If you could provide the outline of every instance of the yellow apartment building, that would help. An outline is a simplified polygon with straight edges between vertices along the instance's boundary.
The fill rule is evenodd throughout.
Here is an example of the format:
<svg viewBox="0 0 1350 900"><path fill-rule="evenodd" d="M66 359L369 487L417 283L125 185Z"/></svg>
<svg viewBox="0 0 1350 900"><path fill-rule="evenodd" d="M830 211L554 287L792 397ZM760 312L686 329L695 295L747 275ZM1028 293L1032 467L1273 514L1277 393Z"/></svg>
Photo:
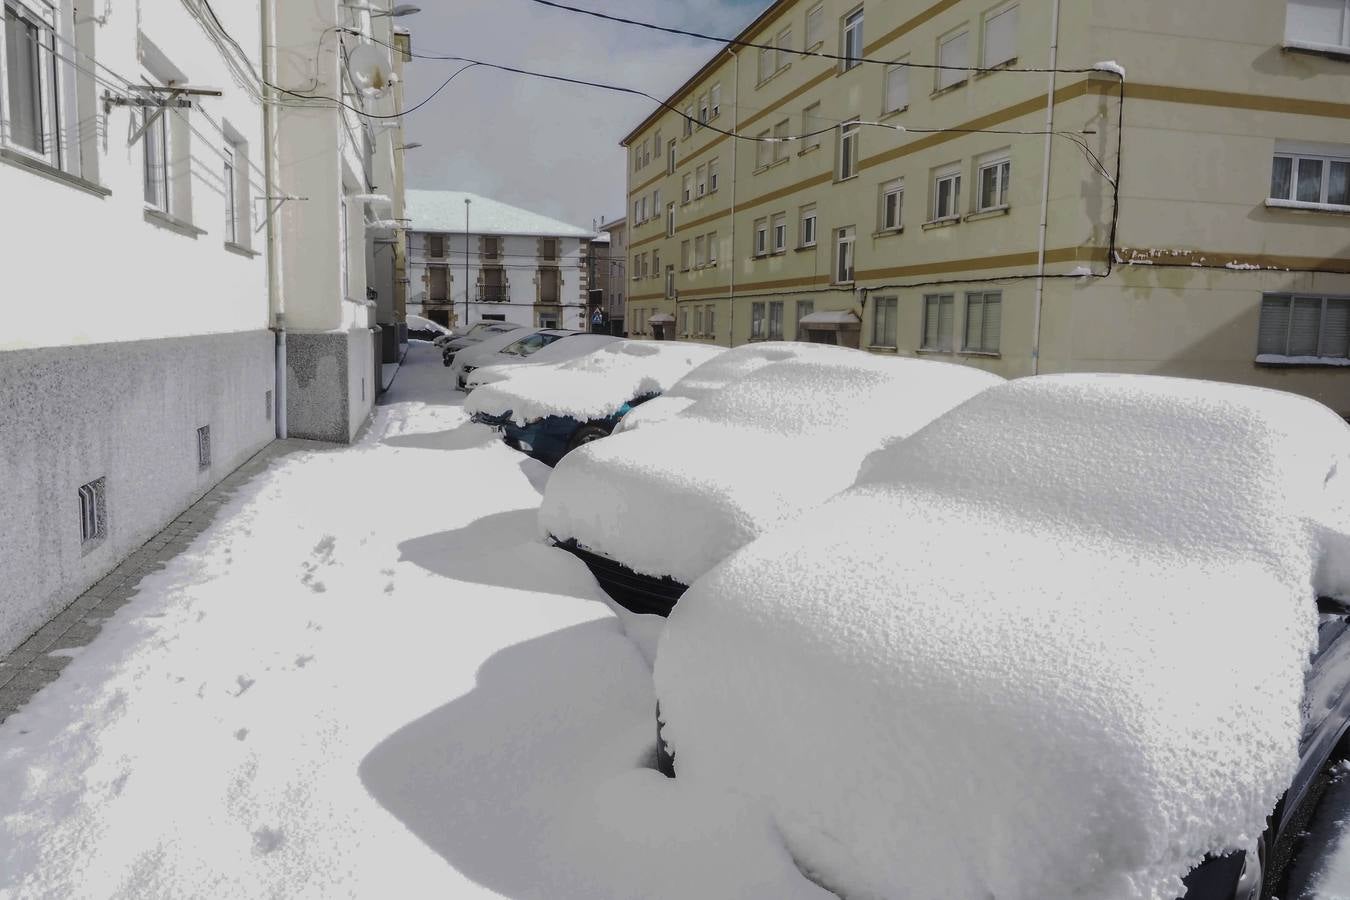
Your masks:
<svg viewBox="0 0 1350 900"><path fill-rule="evenodd" d="M1059 0L778 0L627 136L630 287L627 320L632 335L736 344L771 339L834 341L879 352L960 361L1011 377L1061 371L1122 371L1210 378L1297 391L1350 414L1350 0L1063 2Z"/></svg>

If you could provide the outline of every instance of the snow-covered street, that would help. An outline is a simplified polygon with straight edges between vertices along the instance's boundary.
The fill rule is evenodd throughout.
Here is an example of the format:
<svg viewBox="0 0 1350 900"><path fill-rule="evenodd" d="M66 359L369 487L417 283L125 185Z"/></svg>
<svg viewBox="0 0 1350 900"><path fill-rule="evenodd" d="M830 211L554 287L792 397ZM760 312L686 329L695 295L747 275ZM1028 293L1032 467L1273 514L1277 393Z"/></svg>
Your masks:
<svg viewBox="0 0 1350 900"><path fill-rule="evenodd" d="M236 493L190 549L141 582L139 591L49 687L0 726L0 896L11 897L773 897L829 896L797 872L766 817L728 797L699 797L649 769L655 741L651 666L580 561L539 541L535 516L549 469L504 447L485 427L469 424L435 351L416 343L364 438L353 448L290 453Z"/></svg>

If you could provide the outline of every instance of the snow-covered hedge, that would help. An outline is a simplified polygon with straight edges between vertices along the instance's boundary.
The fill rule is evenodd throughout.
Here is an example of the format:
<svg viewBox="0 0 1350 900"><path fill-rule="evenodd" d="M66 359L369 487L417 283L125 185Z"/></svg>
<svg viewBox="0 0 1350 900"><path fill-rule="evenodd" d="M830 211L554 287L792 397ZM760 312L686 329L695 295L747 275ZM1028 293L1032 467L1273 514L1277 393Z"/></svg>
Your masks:
<svg viewBox="0 0 1350 900"><path fill-rule="evenodd" d="M466 412L510 416L519 425L550 416L570 417L583 422L612 416L632 399L665 391L693 368L724 352L725 348L682 342L618 341L586 355L559 364L535 366L513 374L510 378L476 388L465 403Z"/></svg>
<svg viewBox="0 0 1350 900"><path fill-rule="evenodd" d="M855 487L742 550L691 587L675 608L659 647L654 676L679 779L703 789L733 789L765 802L803 869L845 897L1039 898L1170 898L1181 894L1181 877L1207 853L1252 846L1296 769L1303 675L1316 635L1316 593L1350 594L1350 428L1326 408L1304 398L1255 388L1140 376L1055 376L1018 380L992 389L868 460Z"/></svg>
<svg viewBox="0 0 1350 900"><path fill-rule="evenodd" d="M857 351L835 349L829 352L774 362L702 398L674 416L584 447L568 455L552 474L540 513L541 530L561 540L570 538L643 574L671 577L688 585L731 552L777 524L850 486L864 457L888 441L914 432L939 415L1003 379L969 367L920 360L879 357Z"/></svg>

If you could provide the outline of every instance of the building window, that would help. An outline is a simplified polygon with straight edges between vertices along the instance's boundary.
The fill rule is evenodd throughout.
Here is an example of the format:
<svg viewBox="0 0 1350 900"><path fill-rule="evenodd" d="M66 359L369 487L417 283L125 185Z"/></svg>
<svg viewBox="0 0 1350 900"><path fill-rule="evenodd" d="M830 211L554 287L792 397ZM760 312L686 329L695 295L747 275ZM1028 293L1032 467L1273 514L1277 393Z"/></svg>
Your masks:
<svg viewBox="0 0 1350 900"><path fill-rule="evenodd" d="M714 192L718 189L719 175L719 159L713 159L708 164L708 189L709 193Z"/></svg>
<svg viewBox="0 0 1350 900"><path fill-rule="evenodd" d="M766 255L768 251L768 219L761 218L757 220L754 225L754 255L758 257Z"/></svg>
<svg viewBox="0 0 1350 900"><path fill-rule="evenodd" d="M951 352L953 348L953 334L954 296L950 294L925 295L922 349L932 351Z"/></svg>
<svg viewBox="0 0 1350 900"><path fill-rule="evenodd" d="M340 266L339 275L339 285L341 296L345 298L350 296L350 207L345 193L340 199L339 224L339 239L340 243L339 262Z"/></svg>
<svg viewBox="0 0 1350 900"><path fill-rule="evenodd" d="M880 216L880 228L884 231L899 230L902 226L902 210L904 190L904 184L903 179L897 179L882 184L881 189Z"/></svg>
<svg viewBox="0 0 1350 900"><path fill-rule="evenodd" d="M695 187L696 185L696 196L701 198L707 193L707 178L705 165L699 165L696 170Z"/></svg>
<svg viewBox="0 0 1350 900"><path fill-rule="evenodd" d="M707 335L715 337L716 333L715 320L715 307L709 306L705 308L705 326Z"/></svg>
<svg viewBox="0 0 1350 900"><path fill-rule="evenodd" d="M969 45L969 29L963 29L939 40L938 53L937 89L941 90L963 84L967 79L970 62Z"/></svg>
<svg viewBox="0 0 1350 900"><path fill-rule="evenodd" d="M896 316L897 312L897 299L893 297L879 297L874 300L873 317L872 346L895 349L897 345Z"/></svg>
<svg viewBox="0 0 1350 900"><path fill-rule="evenodd" d="M57 77L56 8L47 2L7 2L3 5L5 80L7 89L0 105L8 144L42 158L51 165L60 167L62 162L60 85Z"/></svg>
<svg viewBox="0 0 1350 900"><path fill-rule="evenodd" d="M784 28L777 36L775 44L777 48L776 59L776 71L781 71L789 66L791 60L792 50L791 46L792 40L791 28Z"/></svg>
<svg viewBox="0 0 1350 900"><path fill-rule="evenodd" d="M854 247L855 235L853 226L836 229L835 283L851 283L854 279Z"/></svg>
<svg viewBox="0 0 1350 900"><path fill-rule="evenodd" d="M674 139L668 142L667 153L667 174L670 175L674 174L677 162L677 143Z"/></svg>
<svg viewBox="0 0 1350 900"><path fill-rule="evenodd" d="M542 259L550 261L556 261L559 257L559 241L555 238L543 238L540 242L540 254Z"/></svg>
<svg viewBox="0 0 1350 900"><path fill-rule="evenodd" d="M699 112L698 117L700 125L704 125L709 121L710 109L708 95L705 93L699 97Z"/></svg>
<svg viewBox="0 0 1350 900"><path fill-rule="evenodd" d="M802 152L820 147L822 140L822 133L827 127L821 116L821 104L817 102L806 107L803 112L801 148Z"/></svg>
<svg viewBox="0 0 1350 900"><path fill-rule="evenodd" d="M633 202L633 214L634 224L641 224L640 211L640 205L639 201L635 199Z"/></svg>
<svg viewBox="0 0 1350 900"><path fill-rule="evenodd" d="M689 271L691 264L691 242L686 240L681 243L681 271Z"/></svg>
<svg viewBox="0 0 1350 900"><path fill-rule="evenodd" d="M770 301L768 305L768 315L767 338L771 340L783 341L783 321L784 303L780 301Z"/></svg>
<svg viewBox="0 0 1350 900"><path fill-rule="evenodd" d="M794 332L794 339L801 340L803 331L802 320L807 316L814 312L814 302L810 300L800 300L796 302L796 328Z"/></svg>
<svg viewBox="0 0 1350 900"><path fill-rule="evenodd" d="M1258 353L1262 355L1296 359L1350 359L1350 298L1309 295L1266 295L1262 302L1259 327Z"/></svg>
<svg viewBox="0 0 1350 900"><path fill-rule="evenodd" d="M694 106L691 104L685 107L684 116L684 125L683 136L687 138L692 134L694 122Z"/></svg>
<svg viewBox="0 0 1350 900"><path fill-rule="evenodd" d="M171 195L168 130L166 126L167 111L154 119L142 134L143 154L144 199L147 204L166 213L170 211ZM155 113L147 108L143 113L143 122Z"/></svg>
<svg viewBox="0 0 1350 900"><path fill-rule="evenodd" d="M225 205L225 239L227 243L236 244L239 236L238 193L235 150L233 146L227 144L223 151L223 165L222 188Z"/></svg>
<svg viewBox="0 0 1350 900"><path fill-rule="evenodd" d="M703 307L697 307L693 311L694 329L693 334L700 337L703 333Z"/></svg>
<svg viewBox="0 0 1350 900"><path fill-rule="evenodd" d="M667 265L665 275L665 295L667 299L672 299L676 296L675 287L675 271L673 265Z"/></svg>
<svg viewBox="0 0 1350 900"><path fill-rule="evenodd" d="M908 107L909 103L908 84L908 66L898 63L888 67L885 72L883 115L900 111Z"/></svg>
<svg viewBox="0 0 1350 900"><path fill-rule="evenodd" d="M1279 152L1273 157L1270 199L1337 206L1350 206L1350 148L1342 156Z"/></svg>
<svg viewBox="0 0 1350 900"><path fill-rule="evenodd" d="M644 194L640 199L640 203L641 211L640 220L645 222L648 218L648 197Z"/></svg>
<svg viewBox="0 0 1350 900"><path fill-rule="evenodd" d="M692 199L693 181L693 177L692 173L686 173L682 179L682 199L684 203L689 203Z"/></svg>
<svg viewBox="0 0 1350 900"><path fill-rule="evenodd" d="M966 294L966 305L964 350L970 352L996 353L1000 352L1001 314L1001 292L972 292Z"/></svg>
<svg viewBox="0 0 1350 900"><path fill-rule="evenodd" d="M559 303L561 284L560 271L555 268L543 268L538 270L539 292L539 303L555 304Z"/></svg>
<svg viewBox="0 0 1350 900"><path fill-rule="evenodd" d="M435 234L437 235L426 235L424 239L425 255L429 258L443 258L445 255L445 235Z"/></svg>
<svg viewBox="0 0 1350 900"><path fill-rule="evenodd" d="M786 217L785 213L779 213L774 216L772 220L772 227L773 249L775 253L780 253L786 251L787 241L787 230Z"/></svg>
<svg viewBox="0 0 1350 900"><path fill-rule="evenodd" d="M700 235L695 238L694 243L694 263L697 268L703 267L706 263L706 240L704 236Z"/></svg>
<svg viewBox="0 0 1350 900"><path fill-rule="evenodd" d="M772 156L773 148L771 140L771 132L766 130L756 136L756 170L765 169L772 162Z"/></svg>
<svg viewBox="0 0 1350 900"><path fill-rule="evenodd" d="M651 146L650 139L643 141L642 150L643 148L643 165L644 167L650 164L651 158Z"/></svg>
<svg viewBox="0 0 1350 900"><path fill-rule="evenodd" d="M777 162L786 159L789 153L790 147L789 137L790 133L790 120L783 120L774 127L773 135L775 140L773 147L773 161Z"/></svg>
<svg viewBox="0 0 1350 900"><path fill-rule="evenodd" d="M863 54L863 10L861 7L842 18L841 55L844 59L842 66L845 71L849 70L859 65Z"/></svg>
<svg viewBox="0 0 1350 900"><path fill-rule="evenodd" d="M666 222L666 237L675 237L675 204L671 203L667 205Z"/></svg>
<svg viewBox="0 0 1350 900"><path fill-rule="evenodd" d="M771 47L764 46L759 49L757 74L759 84L763 84L774 74L775 52Z"/></svg>
<svg viewBox="0 0 1350 900"><path fill-rule="evenodd" d="M837 172L838 180L844 180L856 176L858 168L858 150L860 126L857 119L843 123L839 128L838 163Z"/></svg>
<svg viewBox="0 0 1350 900"><path fill-rule="evenodd" d="M652 200L652 209L655 211L659 211L662 207L662 201L660 188L653 191Z"/></svg>
<svg viewBox="0 0 1350 900"><path fill-rule="evenodd" d="M1286 38L1290 42L1350 51L1350 0L1289 0L1287 13Z"/></svg>
<svg viewBox="0 0 1350 900"><path fill-rule="evenodd" d="M764 339L765 333L765 303L761 302L753 302L751 310L751 340L760 340Z"/></svg>
<svg viewBox="0 0 1350 900"><path fill-rule="evenodd" d="M1008 207L1008 188L1010 176L1010 159L1003 158L988 162L980 166L978 173L979 188L978 211L984 211Z"/></svg>
<svg viewBox="0 0 1350 900"><path fill-rule="evenodd" d="M661 272L660 251L658 250L653 250L651 254L651 276L655 278L660 276Z"/></svg>
<svg viewBox="0 0 1350 900"><path fill-rule="evenodd" d="M812 204L801 208L799 216L799 247L812 247L816 245L817 239L817 217L816 206Z"/></svg>
<svg viewBox="0 0 1350 900"><path fill-rule="evenodd" d="M1017 57L1017 43L1018 9L1017 5L1011 5L986 16L984 23L983 38L982 67L990 68L1015 61Z"/></svg>
<svg viewBox="0 0 1350 900"><path fill-rule="evenodd" d="M500 237L482 237L482 258L489 260L495 260L500 258L502 242Z"/></svg>
<svg viewBox="0 0 1350 900"><path fill-rule="evenodd" d="M707 235L707 243L708 265L716 265L717 261L717 236L715 231Z"/></svg>
<svg viewBox="0 0 1350 900"><path fill-rule="evenodd" d="M710 118L715 119L720 115L721 95L721 85L718 83L712 86L710 93Z"/></svg>
<svg viewBox="0 0 1350 900"><path fill-rule="evenodd" d="M805 22L805 48L809 51L817 48L824 43L825 32L824 34L825 21L823 4L817 4L807 11Z"/></svg>
<svg viewBox="0 0 1350 900"><path fill-rule="evenodd" d="M961 182L961 175L958 167L950 166L939 170L934 177L933 202L933 221L950 219L959 217Z"/></svg>

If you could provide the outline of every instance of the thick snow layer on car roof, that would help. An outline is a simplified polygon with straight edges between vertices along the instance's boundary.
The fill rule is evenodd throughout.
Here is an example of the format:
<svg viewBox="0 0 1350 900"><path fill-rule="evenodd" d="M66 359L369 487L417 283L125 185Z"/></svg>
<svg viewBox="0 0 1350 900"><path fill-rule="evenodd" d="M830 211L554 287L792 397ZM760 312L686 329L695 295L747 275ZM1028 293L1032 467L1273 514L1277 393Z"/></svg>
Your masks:
<svg viewBox="0 0 1350 900"><path fill-rule="evenodd" d="M584 356L623 339L611 336L594 334L578 334L554 342L525 357L506 356L499 352L486 364L477 369L466 379L470 388L489 383L503 381L531 366L561 363Z"/></svg>
<svg viewBox="0 0 1350 900"><path fill-rule="evenodd" d="M836 346L798 342L757 342L732 349L697 367L686 375L661 397L640 406L625 416L616 431L625 431L670 418L695 402L716 393L731 383L773 363L792 359L839 353L848 354L848 350Z"/></svg>
<svg viewBox="0 0 1350 900"><path fill-rule="evenodd" d="M1243 387L1137 376L1055 376L997 386L868 461L857 486L743 549L690 588L675 608L659 646L654 676L679 779L706 790L733 789L766 803L800 866L842 896L914 896L972 900L1058 897L1169 898L1182 894L1181 877L1207 854L1252 846L1296 768L1304 669L1316 638L1315 577L1325 570L1330 524L1350 480L1350 429L1327 409L1300 397Z"/></svg>
<svg viewBox="0 0 1350 900"><path fill-rule="evenodd" d="M465 405L466 412L510 416L518 425L550 416L570 417L583 422L610 417L633 399L665 391L693 368L723 352L723 348L694 343L672 342L620 341L578 358L554 365L532 367L505 380L474 389Z"/></svg>
<svg viewBox="0 0 1350 900"><path fill-rule="evenodd" d="M552 474L540 513L541 530L559 539L572 539L643 574L670 577L687 584L760 533L851 485L865 456L889 440L910 434L937 416L1003 379L974 368L919 360L878 357L856 351L837 350L770 364L699 400L674 417L588 445L569 455Z"/></svg>

